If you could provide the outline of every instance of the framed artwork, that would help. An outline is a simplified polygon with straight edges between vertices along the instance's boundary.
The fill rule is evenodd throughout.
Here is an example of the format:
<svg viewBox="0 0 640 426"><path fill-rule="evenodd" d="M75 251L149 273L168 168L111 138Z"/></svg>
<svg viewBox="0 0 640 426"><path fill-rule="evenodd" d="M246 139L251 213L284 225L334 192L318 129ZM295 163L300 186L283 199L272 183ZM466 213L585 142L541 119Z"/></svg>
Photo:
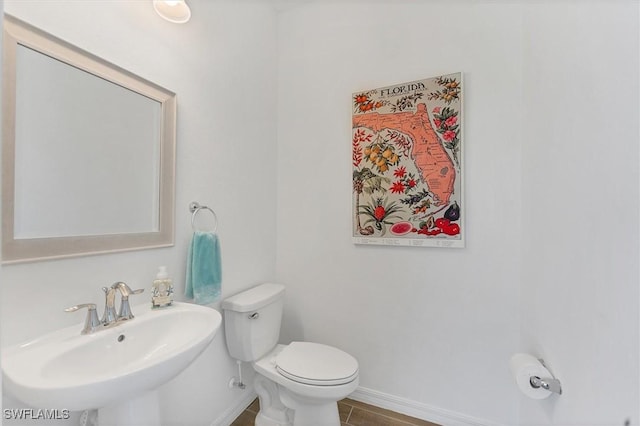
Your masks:
<svg viewBox="0 0 640 426"><path fill-rule="evenodd" d="M352 140L353 190L353 241L357 244L371 244L434 247L464 247L463 148L463 86L461 72L361 92L353 94Z"/></svg>

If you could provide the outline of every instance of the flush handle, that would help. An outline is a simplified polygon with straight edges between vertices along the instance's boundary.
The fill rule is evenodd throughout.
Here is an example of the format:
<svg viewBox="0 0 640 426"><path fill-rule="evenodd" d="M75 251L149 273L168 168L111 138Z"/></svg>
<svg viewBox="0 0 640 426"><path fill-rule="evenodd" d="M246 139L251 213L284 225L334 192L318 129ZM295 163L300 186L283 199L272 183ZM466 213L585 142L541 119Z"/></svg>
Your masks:
<svg viewBox="0 0 640 426"><path fill-rule="evenodd" d="M259 317L259 313L257 312L255 312L251 314L247 317L250 319L258 319Z"/></svg>

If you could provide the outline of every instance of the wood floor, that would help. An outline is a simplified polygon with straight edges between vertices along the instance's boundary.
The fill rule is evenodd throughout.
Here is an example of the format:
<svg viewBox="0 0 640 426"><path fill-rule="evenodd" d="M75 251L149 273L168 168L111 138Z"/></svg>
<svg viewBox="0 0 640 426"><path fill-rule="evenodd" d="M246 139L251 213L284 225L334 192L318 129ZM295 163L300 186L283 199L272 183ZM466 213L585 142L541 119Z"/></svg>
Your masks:
<svg viewBox="0 0 640 426"><path fill-rule="evenodd" d="M345 399L338 402L339 413L342 426L440 426L436 424L418 419L350 399ZM253 426L259 409L259 403L257 398L230 426Z"/></svg>

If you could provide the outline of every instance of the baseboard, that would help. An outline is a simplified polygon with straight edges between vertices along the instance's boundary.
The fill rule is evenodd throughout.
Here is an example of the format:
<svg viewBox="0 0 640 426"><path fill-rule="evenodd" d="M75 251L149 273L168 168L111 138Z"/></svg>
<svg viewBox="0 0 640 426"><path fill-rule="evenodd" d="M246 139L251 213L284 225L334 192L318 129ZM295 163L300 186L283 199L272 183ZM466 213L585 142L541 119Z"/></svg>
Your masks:
<svg viewBox="0 0 640 426"><path fill-rule="evenodd" d="M348 397L354 400L390 410L413 417L445 426L504 426L497 423L482 419L475 418L470 416L411 400L399 397L363 387L359 387Z"/></svg>
<svg viewBox="0 0 640 426"><path fill-rule="evenodd" d="M230 407L224 412L215 420L213 422L210 426L227 426L231 425L234 420L254 401L257 395L252 387L246 389L246 394L238 402L235 406Z"/></svg>
<svg viewBox="0 0 640 426"><path fill-rule="evenodd" d="M358 387L348 398L392 411L445 426L504 426L504 425L483 419L475 418L470 416L400 397L363 387ZM247 389L247 393L234 406L230 407L217 418L210 426L229 426L255 399L257 395L253 389Z"/></svg>

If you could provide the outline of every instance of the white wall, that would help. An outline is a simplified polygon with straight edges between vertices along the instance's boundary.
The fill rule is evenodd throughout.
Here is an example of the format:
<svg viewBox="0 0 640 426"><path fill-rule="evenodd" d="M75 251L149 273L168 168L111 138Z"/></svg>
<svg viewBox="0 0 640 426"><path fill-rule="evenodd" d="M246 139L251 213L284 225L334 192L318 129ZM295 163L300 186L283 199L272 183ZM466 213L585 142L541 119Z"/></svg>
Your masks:
<svg viewBox="0 0 640 426"><path fill-rule="evenodd" d="M64 307L83 302L103 304L101 287L121 279L134 287L149 287L158 265L166 264L174 277L177 295L183 291L185 257L191 231L188 203L195 200L213 207L218 215L223 264L223 297L275 276L275 103L276 58L275 41L275 12L268 5L190 0L193 17L188 25L180 26L163 21L154 12L150 1L84 1L5 1L5 11L169 89L178 94L176 245L170 248L7 266L0 268L2 291L0 318L2 343L6 346L60 327L80 323L83 315L63 313ZM235 362L228 357L222 331L201 358L180 376L162 389L164 422L177 425L208 425L240 400L246 393L227 388L229 378L237 374ZM16 401L4 399L3 408L16 408ZM117 164L107 165L117 172Z"/></svg>
<svg viewBox="0 0 640 426"><path fill-rule="evenodd" d="M282 11L278 23L279 72L278 103L278 236L277 277L288 285L287 339L303 338L336 345L357 356L361 366L361 386L421 408L428 416L449 415L450 422L514 425L622 425L626 419L639 424L638 371L638 4L630 1L598 2L441 2L390 4L354 1L346 3L327 2ZM351 92L457 71L465 72L465 164L467 248L458 250L354 246L351 242L350 134ZM564 384L565 394L541 402L522 398L508 371L508 359L515 351L529 351L544 358Z"/></svg>
<svg viewBox="0 0 640 426"><path fill-rule="evenodd" d="M339 346L360 360L362 387L482 420L515 425L517 414L517 397L507 367L509 356L518 348L521 232L520 215L520 97L522 72L520 63L521 7L506 4L442 3L381 5L331 4L288 9L279 14L278 179L278 278L288 285L287 339L304 338ZM467 244L465 249L358 247L351 243L351 211L352 189L350 183L351 93L458 71L465 72L465 177Z"/></svg>
<svg viewBox="0 0 640 426"><path fill-rule="evenodd" d="M525 399L521 403L521 425L559 424L566 425L623 425L626 418L639 424L638 340L639 310L638 233L639 77L638 2L574 4L560 2L526 7L524 13L523 63L524 79L522 185L523 240L522 301L523 323L521 348L541 355L564 384L564 396L541 403Z"/></svg>
<svg viewBox="0 0 640 426"><path fill-rule="evenodd" d="M0 410L4 410L4 402L2 397L3 393L2 386L2 376L0 373ZM3 38L2 34L3 32L3 20L0 20L0 40L4 39ZM2 281L0 278L0 307L2 303ZM4 11L4 0L0 0L0 10ZM2 333L0 331L0 349L2 346L3 341L2 337ZM3 90L0 83L0 99L2 99ZM3 113L0 108L0 122L2 122ZM2 55L0 55L0 67L3 64ZM0 164L2 164L2 155L0 152ZM2 202L0 196L0 212L1 210ZM2 236L2 232L0 229L0 239ZM2 424L2 420L0 418L0 424ZM0 71L0 79L2 74Z"/></svg>

